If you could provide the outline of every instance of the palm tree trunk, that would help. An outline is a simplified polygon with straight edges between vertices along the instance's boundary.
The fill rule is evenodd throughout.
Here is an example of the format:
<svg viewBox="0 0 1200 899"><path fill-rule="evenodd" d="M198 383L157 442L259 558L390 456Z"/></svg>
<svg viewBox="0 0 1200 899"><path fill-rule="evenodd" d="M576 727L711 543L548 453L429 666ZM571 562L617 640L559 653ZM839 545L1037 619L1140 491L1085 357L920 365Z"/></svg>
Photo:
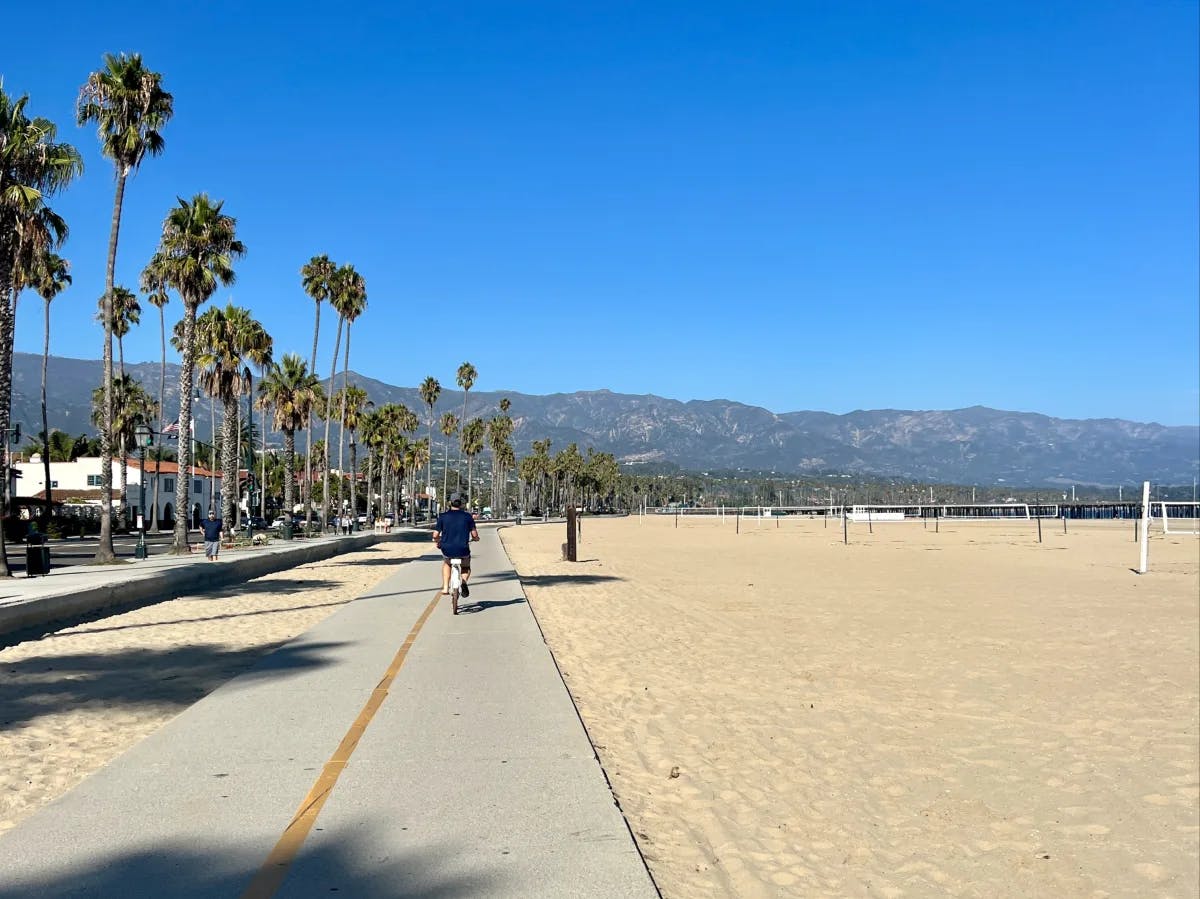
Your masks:
<svg viewBox="0 0 1200 899"><path fill-rule="evenodd" d="M239 497L239 465L237 451L238 432L240 431L238 402L236 396L223 401L224 422L223 422L221 516L224 521L224 531L231 534L235 527L236 504Z"/></svg>
<svg viewBox="0 0 1200 899"><path fill-rule="evenodd" d="M467 415L467 409L469 388L464 388L463 413L460 428L465 428L468 422ZM460 466L459 470L461 473L461 465L464 460L465 462L466 454L465 448L460 441ZM466 494L466 509L470 508L469 502L470 486L468 482Z"/></svg>
<svg viewBox="0 0 1200 899"><path fill-rule="evenodd" d="M284 429L285 447L285 473L283 489L284 497L285 513L289 518L293 514L294 503L295 437L294 430Z"/></svg>
<svg viewBox="0 0 1200 899"><path fill-rule="evenodd" d="M128 530L128 478L126 436L124 432L119 436L120 453L121 457L120 466L120 490L119 513L124 529ZM122 386L124 386L123 338L118 336L119 373L121 377Z"/></svg>
<svg viewBox="0 0 1200 899"><path fill-rule="evenodd" d="M446 441L444 451L443 491L441 495L443 504L447 502L448 476L448 458L450 439L450 435L446 435Z"/></svg>
<svg viewBox="0 0 1200 899"><path fill-rule="evenodd" d="M429 406L429 450L427 458L427 471L425 483L427 497L428 495L428 488L432 486L431 481L432 480L431 473L432 460L434 453L432 435L434 408L432 402ZM429 513L432 517L433 511L433 503L432 499L427 499Z"/></svg>
<svg viewBox="0 0 1200 899"><path fill-rule="evenodd" d="M153 509L150 519L152 529L158 530L159 489L162 431L165 426L165 359L166 351L165 328L165 315L163 307L159 305L160 317L160 334L161 352L159 405L160 417L158 433L155 438L155 445L158 450L155 455L155 476L153 490Z"/></svg>
<svg viewBox="0 0 1200 899"><path fill-rule="evenodd" d="M7 561L5 537L1 520L6 517L8 497L8 464L9 428L11 424L11 398L13 343L14 331L13 311L15 300L11 286L12 259L6 254L0 254L0 577L12 576Z"/></svg>
<svg viewBox="0 0 1200 899"><path fill-rule="evenodd" d="M338 495L338 507L340 510L342 503L342 495L341 491L344 454L344 425L346 410L346 398L345 393L348 377L348 365L350 349L350 331L352 322L346 321L346 344L344 360L341 403L339 421L339 447L338 458L339 462ZM352 516L355 510L351 509Z"/></svg>
<svg viewBox="0 0 1200 899"><path fill-rule="evenodd" d="M196 306L185 300L185 309L183 335L183 355L180 377L180 402L178 450L177 456L178 468L176 484L174 532L171 553L176 554L187 554L190 550L188 544L188 526L191 514L190 503L190 481L187 470L190 462L191 440L193 367L195 359L195 332Z"/></svg>
<svg viewBox="0 0 1200 899"><path fill-rule="evenodd" d="M354 433L352 430L352 441L350 447L351 466L350 479L350 499L351 531L357 524L358 517L357 510L356 478L357 468L357 462L356 443L353 439Z"/></svg>
<svg viewBox="0 0 1200 899"><path fill-rule="evenodd" d="M93 560L97 565L115 562L116 558L112 542L111 513L112 505L112 385L113 373L112 369L113 293L117 250L126 174L124 170L118 168L116 190L108 250L103 314L104 322L103 365L104 405L102 411L102 425L100 437L101 477L101 529L98 546Z"/></svg>
<svg viewBox="0 0 1200 899"><path fill-rule="evenodd" d="M266 473L267 439L268 421L264 410L263 418L262 433L262 453L260 463L260 516L265 519L266 515ZM266 367L264 366L260 374L260 386L262 378L266 375ZM250 402L254 402L252 396Z"/></svg>
<svg viewBox="0 0 1200 899"><path fill-rule="evenodd" d="M52 508L52 495L50 457L50 434L48 426L47 391L48 360L50 333L50 301L48 298L45 303L44 338L44 347L42 367L41 396L41 409L44 443L43 463L45 480L46 520L48 521Z"/></svg>
<svg viewBox="0 0 1200 899"><path fill-rule="evenodd" d="M305 519L306 529L311 522L312 446L312 419L310 414L307 427L307 436L305 460L305 479L302 491L303 500L305 504ZM314 337L309 372L315 375L317 358L320 314L320 302L316 301L316 305L314 325Z"/></svg>
<svg viewBox="0 0 1200 899"><path fill-rule="evenodd" d="M326 401L324 442L325 440L325 463L323 467L323 489L321 525L323 529L328 526L329 514L329 460L331 455L329 449L330 426L332 415L333 388L336 371L336 363L340 348L343 319L339 314L337 334Z"/></svg>

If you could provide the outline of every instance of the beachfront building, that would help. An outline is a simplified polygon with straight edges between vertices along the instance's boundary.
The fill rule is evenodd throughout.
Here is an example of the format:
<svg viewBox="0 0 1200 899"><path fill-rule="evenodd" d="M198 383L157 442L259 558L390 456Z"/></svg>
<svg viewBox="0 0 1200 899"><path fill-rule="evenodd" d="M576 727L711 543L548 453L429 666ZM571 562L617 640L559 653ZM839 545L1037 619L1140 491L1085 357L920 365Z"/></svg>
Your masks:
<svg viewBox="0 0 1200 899"><path fill-rule="evenodd" d="M82 457L70 462L50 462L50 477L54 502L61 502L99 505L101 501L101 460L97 457ZM173 461L157 461L146 459L145 501L148 510L154 501L154 488L157 481L158 490L157 521L160 527L168 527L174 522L177 482L180 467ZM209 508L220 509L221 473L199 466L184 471L190 482L190 525L196 527ZM18 490L22 497L45 498L45 470L40 455L34 453L28 462L17 462L13 465L19 471ZM127 474L127 490L131 519L135 522L140 510L142 475L139 458L129 458ZM119 501L120 461L114 458L112 465L113 504L115 508ZM147 516L147 527L152 520Z"/></svg>

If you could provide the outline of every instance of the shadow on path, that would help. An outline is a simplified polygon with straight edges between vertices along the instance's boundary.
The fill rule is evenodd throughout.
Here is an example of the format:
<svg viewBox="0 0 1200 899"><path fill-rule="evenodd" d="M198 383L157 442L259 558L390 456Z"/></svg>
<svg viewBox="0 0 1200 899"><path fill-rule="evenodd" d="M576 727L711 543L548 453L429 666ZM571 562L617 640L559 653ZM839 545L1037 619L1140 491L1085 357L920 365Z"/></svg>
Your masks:
<svg viewBox="0 0 1200 899"><path fill-rule="evenodd" d="M19 875L11 861L0 861L0 899L67 899L73 897L96 899L161 899L165 894L175 899L205 899L241 896L265 859L255 857L243 847L214 843L204 848L174 842L145 845L133 851L109 852L87 860L86 864L62 864L53 874ZM454 861L464 855L462 847L447 844L419 846L371 859L350 839L323 834L317 847L306 846L277 895L337 895L359 899L434 899L485 895L491 890L511 891L513 884L501 873L502 849L496 848L496 863L487 871L466 871ZM385 829L386 822L372 821L370 829Z"/></svg>
<svg viewBox="0 0 1200 899"><path fill-rule="evenodd" d="M583 573L585 574L565 574L521 576L519 579L524 586L547 587L566 584L575 585L586 585L625 580L618 576Z"/></svg>
<svg viewBox="0 0 1200 899"><path fill-rule="evenodd" d="M93 705L98 708L113 707L168 706L183 710L232 678L247 671L270 652L271 659L249 674L255 677L288 675L327 664L325 651L343 644L327 643L279 643L234 650L212 645L182 645L158 649L140 648L108 653L87 652L56 654L7 662L0 669L5 685L0 697L0 728L8 728L48 714Z"/></svg>
<svg viewBox="0 0 1200 899"><path fill-rule="evenodd" d="M518 598L500 601L482 601L472 602L468 599L465 604L460 598L459 614L474 614L486 611L490 609L518 604L525 604L525 598Z"/></svg>

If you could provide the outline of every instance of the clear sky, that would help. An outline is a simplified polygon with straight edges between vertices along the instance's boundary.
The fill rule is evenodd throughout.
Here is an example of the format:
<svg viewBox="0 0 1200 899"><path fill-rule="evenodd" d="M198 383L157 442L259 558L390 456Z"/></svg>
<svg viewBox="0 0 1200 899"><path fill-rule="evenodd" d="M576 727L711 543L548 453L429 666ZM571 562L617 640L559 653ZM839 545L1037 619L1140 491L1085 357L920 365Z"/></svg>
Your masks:
<svg viewBox="0 0 1200 899"><path fill-rule="evenodd" d="M311 352L313 306L301 290L298 268L316 252L353 264L367 277L369 308L355 329L350 367L386 382L412 386L429 373L450 385L460 361L476 364L480 389L544 393L597 388L686 399L728 398L777 410L948 409L976 404L1073 418L1116 417L1181 425L1200 422L1200 279L1198 211L1198 3L1179 0L1035 2L540 2L449 3L165 2L114 12L112 5L70 0L49 8L29 3L6 6L0 68L8 93L31 94L30 112L52 118L86 156L86 176L53 204L68 219L75 286L53 303L52 353L99 358L102 332L89 318L101 293L113 191L112 167L98 154L95 130L74 127L74 97L104 52L139 51L176 98L163 157L148 159L127 189L117 280L134 287L174 197L204 191L224 200L248 249L235 287L216 296L250 307L275 337L277 351ZM22 301L16 348L41 352L41 301L31 293ZM158 360L157 313L127 339L126 359ZM335 328L326 306L319 371L327 374Z"/></svg>

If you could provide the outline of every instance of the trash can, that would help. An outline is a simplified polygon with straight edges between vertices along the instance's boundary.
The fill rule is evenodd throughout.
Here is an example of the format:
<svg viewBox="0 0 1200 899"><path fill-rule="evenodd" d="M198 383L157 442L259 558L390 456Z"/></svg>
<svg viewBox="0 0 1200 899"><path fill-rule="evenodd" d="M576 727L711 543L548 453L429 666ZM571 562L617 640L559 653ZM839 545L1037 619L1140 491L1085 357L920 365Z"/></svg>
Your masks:
<svg viewBox="0 0 1200 899"><path fill-rule="evenodd" d="M50 559L49 546L42 544L29 544L26 549L26 577L48 574L50 566Z"/></svg>
<svg viewBox="0 0 1200 899"><path fill-rule="evenodd" d="M284 521L281 526L280 533L281 539L286 540L293 540L293 524L289 521Z"/></svg>

